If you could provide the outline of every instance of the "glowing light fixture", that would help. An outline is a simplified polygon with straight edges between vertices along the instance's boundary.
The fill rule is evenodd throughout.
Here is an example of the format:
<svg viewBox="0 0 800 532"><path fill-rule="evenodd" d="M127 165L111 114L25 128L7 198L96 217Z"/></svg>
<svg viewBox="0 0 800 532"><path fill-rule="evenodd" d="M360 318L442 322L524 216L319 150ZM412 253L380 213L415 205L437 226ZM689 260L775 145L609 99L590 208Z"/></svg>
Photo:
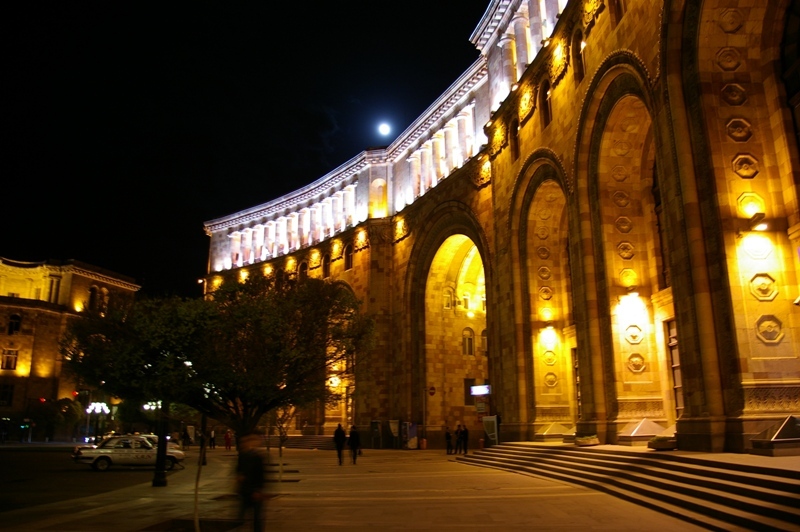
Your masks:
<svg viewBox="0 0 800 532"><path fill-rule="evenodd" d="M582 52L583 51L587 45L586 41L582 40L580 44L580 48Z"/></svg>
<svg viewBox="0 0 800 532"><path fill-rule="evenodd" d="M768 229L768 225L765 221L765 214L762 212L755 212L751 217L749 221L749 226L752 231L765 231Z"/></svg>
<svg viewBox="0 0 800 532"><path fill-rule="evenodd" d="M542 343L547 350L553 350L555 347L557 338L555 330L553 326L548 326L540 332L540 338Z"/></svg>

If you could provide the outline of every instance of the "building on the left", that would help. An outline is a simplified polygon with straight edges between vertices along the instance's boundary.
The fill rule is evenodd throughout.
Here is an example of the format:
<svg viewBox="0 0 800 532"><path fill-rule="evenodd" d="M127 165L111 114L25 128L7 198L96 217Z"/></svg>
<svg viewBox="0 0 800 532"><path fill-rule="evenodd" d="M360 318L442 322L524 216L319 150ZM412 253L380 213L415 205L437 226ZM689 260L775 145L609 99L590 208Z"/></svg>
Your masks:
<svg viewBox="0 0 800 532"><path fill-rule="evenodd" d="M21 262L0 257L0 399L1 441L28 439L32 434L35 439L62 439L74 437L69 427L54 427L35 419L44 404L62 399L76 399L80 391L68 375L62 375L62 363L59 344L69 320L79 316L84 309L102 310L113 298L132 298L140 288L132 278L92 265L74 260L48 260L40 262Z"/></svg>

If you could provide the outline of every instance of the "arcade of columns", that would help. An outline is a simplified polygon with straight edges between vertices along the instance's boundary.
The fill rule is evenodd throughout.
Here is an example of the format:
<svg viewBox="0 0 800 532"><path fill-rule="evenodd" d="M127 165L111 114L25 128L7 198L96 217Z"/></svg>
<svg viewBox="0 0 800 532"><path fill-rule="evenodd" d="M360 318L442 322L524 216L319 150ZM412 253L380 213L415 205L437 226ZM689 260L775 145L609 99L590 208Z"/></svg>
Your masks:
<svg viewBox="0 0 800 532"><path fill-rule="evenodd" d="M627 3L620 0L493 0L470 39L482 56L416 121L388 147L362 153L307 187L265 204L205 224L210 240L209 288L226 275L280 269L347 283L378 321L378 342L363 362L330 380L344 400L313 420L316 432L342 421L367 427L392 420L414 422L432 445L443 445L443 428L461 423L482 434L481 416L502 411L504 437L523 440L559 439L594 434L608 443L643 444L632 435L676 434L680 449L743 452L752 438L800 409L799 321L792 295L798 295L797 133L779 72L780 34L798 0L772 0L761 10L735 1L723 8L708 2ZM473 397L471 385L491 384L491 396ZM747 54L759 49L762 64Z"/></svg>

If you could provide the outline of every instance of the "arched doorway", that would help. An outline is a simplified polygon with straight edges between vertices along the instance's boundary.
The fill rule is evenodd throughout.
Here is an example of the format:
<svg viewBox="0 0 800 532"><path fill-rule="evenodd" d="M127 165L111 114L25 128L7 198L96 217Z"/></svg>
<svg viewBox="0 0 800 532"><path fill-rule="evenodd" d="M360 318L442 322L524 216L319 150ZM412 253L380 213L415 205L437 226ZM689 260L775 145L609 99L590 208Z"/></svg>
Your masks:
<svg viewBox="0 0 800 532"><path fill-rule="evenodd" d="M430 432L443 431L445 426L454 427L459 424L465 424L473 431L479 427L479 418L491 412L491 396L476 396L471 393L471 386L489 384L488 338L487 329L486 283L483 260L474 242L464 234L456 234L446 238L438 248L431 263L425 283L424 310L424 387L423 424Z"/></svg>

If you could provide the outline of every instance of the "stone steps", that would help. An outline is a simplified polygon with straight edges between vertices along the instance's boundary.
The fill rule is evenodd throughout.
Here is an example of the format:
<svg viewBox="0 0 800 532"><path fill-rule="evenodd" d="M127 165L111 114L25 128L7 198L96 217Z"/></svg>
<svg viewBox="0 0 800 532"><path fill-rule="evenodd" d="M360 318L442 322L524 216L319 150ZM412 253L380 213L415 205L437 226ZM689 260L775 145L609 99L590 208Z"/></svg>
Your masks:
<svg viewBox="0 0 800 532"><path fill-rule="evenodd" d="M598 490L712 530L800 530L800 479L796 478L796 472L700 459L678 455L663 455L653 451L648 453L569 446L542 446L508 443L475 452L471 455L459 456L456 461L468 464L503 469L581 485Z"/></svg>

